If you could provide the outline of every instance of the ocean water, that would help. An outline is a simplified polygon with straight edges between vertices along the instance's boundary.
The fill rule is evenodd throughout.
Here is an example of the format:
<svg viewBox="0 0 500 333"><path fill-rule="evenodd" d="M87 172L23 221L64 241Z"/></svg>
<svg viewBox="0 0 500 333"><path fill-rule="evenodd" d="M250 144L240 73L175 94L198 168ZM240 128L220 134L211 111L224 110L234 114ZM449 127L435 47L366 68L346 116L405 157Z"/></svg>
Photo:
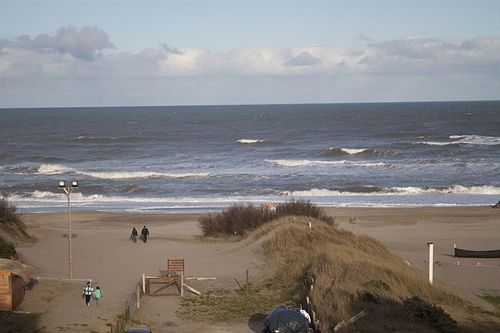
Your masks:
<svg viewBox="0 0 500 333"><path fill-rule="evenodd" d="M65 194L58 187L58 180L78 180L81 186L72 193L72 210L136 211L143 212L213 211L236 204L286 201L302 199L327 206L342 207L399 207L477 205L490 205L500 201L500 101L478 102L339 104L220 106L11 109L0 109L0 190L23 212L46 211L63 211L67 206Z"/></svg>

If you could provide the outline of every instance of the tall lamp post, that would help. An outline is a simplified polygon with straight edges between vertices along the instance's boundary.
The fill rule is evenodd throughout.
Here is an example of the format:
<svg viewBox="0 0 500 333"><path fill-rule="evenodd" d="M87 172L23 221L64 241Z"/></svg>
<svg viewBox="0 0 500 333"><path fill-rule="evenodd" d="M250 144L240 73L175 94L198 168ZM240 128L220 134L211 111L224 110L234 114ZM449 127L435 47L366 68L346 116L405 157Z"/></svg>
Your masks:
<svg viewBox="0 0 500 333"><path fill-rule="evenodd" d="M78 181L74 180L67 184L66 181L59 181L59 188L63 190L66 194L67 198L68 210L68 245L69 255L68 259L69 269L69 279L73 279L72 268L72 241L71 218L71 212L70 208L71 202L71 194L74 189L78 187Z"/></svg>

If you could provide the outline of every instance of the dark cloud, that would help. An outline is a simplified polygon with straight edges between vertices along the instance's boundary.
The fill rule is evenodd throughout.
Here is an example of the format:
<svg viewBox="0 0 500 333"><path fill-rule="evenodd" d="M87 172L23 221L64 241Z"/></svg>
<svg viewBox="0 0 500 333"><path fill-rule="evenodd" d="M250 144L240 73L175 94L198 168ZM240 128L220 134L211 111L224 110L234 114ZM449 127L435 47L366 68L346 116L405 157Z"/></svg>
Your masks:
<svg viewBox="0 0 500 333"><path fill-rule="evenodd" d="M319 64L323 63L321 59L310 54L309 52L304 51L294 57L291 57L287 60L285 64L288 66L310 66Z"/></svg>
<svg viewBox="0 0 500 333"><path fill-rule="evenodd" d="M365 42L371 42L374 40L368 36L364 33L360 33L356 38L357 39L360 41Z"/></svg>
<svg viewBox="0 0 500 333"><path fill-rule="evenodd" d="M180 49L170 47L168 44L164 43L160 43L160 46L165 52L175 54L182 54L182 51L178 50Z"/></svg>
<svg viewBox="0 0 500 333"><path fill-rule="evenodd" d="M447 40L427 38L416 38L370 43L366 55L357 63L367 66L368 71L389 74L407 74L411 73L420 74L445 73L450 74L482 71L487 72L498 72L500 64L500 37L478 37L473 39L463 40Z"/></svg>
<svg viewBox="0 0 500 333"><path fill-rule="evenodd" d="M23 49L32 50L41 53L53 53L70 54L74 57L84 60L93 60L102 50L114 47L105 31L95 26L86 26L79 28L69 25L58 29L55 34L51 35L47 34L40 34L33 38L27 35L21 36L12 41L6 40L0 40L0 46L2 49L6 48Z"/></svg>

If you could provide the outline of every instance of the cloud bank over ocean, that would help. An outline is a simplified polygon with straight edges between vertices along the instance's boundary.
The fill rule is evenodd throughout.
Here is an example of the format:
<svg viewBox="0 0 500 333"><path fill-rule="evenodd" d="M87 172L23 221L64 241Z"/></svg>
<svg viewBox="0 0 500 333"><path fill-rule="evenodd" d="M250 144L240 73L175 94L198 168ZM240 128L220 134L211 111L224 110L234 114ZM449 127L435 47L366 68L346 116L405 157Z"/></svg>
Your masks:
<svg viewBox="0 0 500 333"><path fill-rule="evenodd" d="M107 32L96 26L77 26L67 25L50 34L26 35L11 39L0 39L0 71L4 86L1 106L37 106L32 104L51 105L57 96L61 106L92 105L90 100L99 90L103 96L98 105L138 105L148 100L153 104L212 104L251 103L257 100L266 100L270 103L305 102L345 102L371 100L409 100L453 99L456 95L466 99L494 99L499 97L496 88L500 74L500 36L481 36L465 39L445 39L425 37L416 37L375 42L370 40L361 48L349 49L328 45L311 44L287 47L252 46L223 51L214 51L198 47L180 48L164 43L137 51L117 50ZM20 99L19 86L25 86L28 81L38 89L30 89L34 96ZM429 88L412 93L412 88L427 83ZM434 88L448 82L449 87L441 87L437 96ZM390 95L386 88L392 88ZM71 92L78 88L78 94ZM466 90L471 96L464 95Z"/></svg>

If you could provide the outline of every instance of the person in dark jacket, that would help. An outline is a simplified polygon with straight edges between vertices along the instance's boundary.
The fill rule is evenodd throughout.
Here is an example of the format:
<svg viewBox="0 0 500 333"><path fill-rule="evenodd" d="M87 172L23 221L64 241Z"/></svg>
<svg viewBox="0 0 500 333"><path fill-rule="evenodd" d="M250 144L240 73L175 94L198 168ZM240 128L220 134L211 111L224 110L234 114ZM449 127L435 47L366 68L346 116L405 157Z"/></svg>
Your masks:
<svg viewBox="0 0 500 333"><path fill-rule="evenodd" d="M144 226L141 232L141 238L145 244L147 241L147 239L149 235L149 231L147 227L145 226Z"/></svg>
<svg viewBox="0 0 500 333"><path fill-rule="evenodd" d="M134 227L131 234L130 239L135 243L137 240L138 236L138 232L135 227Z"/></svg>

